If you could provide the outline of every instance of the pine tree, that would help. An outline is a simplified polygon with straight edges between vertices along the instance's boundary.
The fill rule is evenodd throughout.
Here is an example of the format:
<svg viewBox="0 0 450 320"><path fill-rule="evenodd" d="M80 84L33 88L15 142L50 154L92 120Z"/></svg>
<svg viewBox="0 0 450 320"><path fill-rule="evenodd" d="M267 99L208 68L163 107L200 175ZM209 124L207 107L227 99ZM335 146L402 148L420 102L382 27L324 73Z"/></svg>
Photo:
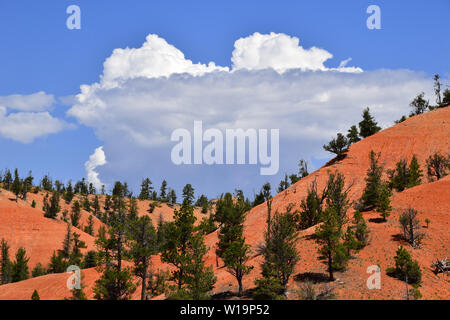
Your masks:
<svg viewBox="0 0 450 320"><path fill-rule="evenodd" d="M410 104L410 107L414 108L410 115L411 116L418 115L424 113L429 107L429 101L425 100L424 97L424 92L418 94Z"/></svg>
<svg viewBox="0 0 450 320"><path fill-rule="evenodd" d="M348 226L346 232L343 236L343 244L347 251L347 255L350 256L352 250L357 250L358 248L358 242L356 238L355 233L353 230L353 228L349 226L349 228Z"/></svg>
<svg viewBox="0 0 450 320"><path fill-rule="evenodd" d="M187 247L187 258L188 262L185 269L185 277L187 296L189 299L198 300L205 300L211 298L208 294L213 288L217 279L215 276L211 266L205 267L204 258L208 250L204 243L202 235L198 233L193 236L190 240Z"/></svg>
<svg viewBox="0 0 450 320"><path fill-rule="evenodd" d="M298 253L296 249L297 235L294 216L288 211L282 215L276 212L271 223L267 223L267 227L264 236L265 240L264 251L264 261L262 265L262 278L255 280L256 287L253 293L253 299L278 300L283 299L287 284L295 266L299 259Z"/></svg>
<svg viewBox="0 0 450 320"><path fill-rule="evenodd" d="M88 220L88 224L85 228L85 232L90 235L93 236L94 234L94 225L93 216L91 215L89 215Z"/></svg>
<svg viewBox="0 0 450 320"><path fill-rule="evenodd" d="M407 187L410 188L421 184L421 177L423 176L422 171L415 155L413 155L410 164L408 168L408 176Z"/></svg>
<svg viewBox="0 0 450 320"><path fill-rule="evenodd" d="M324 213L324 222L320 226L316 228L316 242L320 245L319 252L321 254L320 259L324 261L328 265L329 279L330 281L334 281L334 271L342 266L337 263L341 260L342 251L345 250L344 246L340 242L342 235L342 230L339 221L338 215L334 208L327 208Z"/></svg>
<svg viewBox="0 0 450 320"><path fill-rule="evenodd" d="M423 236L419 231L421 227L420 228L420 223L418 219L417 220L418 211L412 208L408 208L405 212L403 212L399 219L400 224L402 228L404 239L411 244L414 248L418 247Z"/></svg>
<svg viewBox="0 0 450 320"><path fill-rule="evenodd" d="M400 192L407 188L408 184L408 178L409 174L406 160L403 159L398 162L397 162L395 170L390 170L388 171L389 179L389 185L390 189L394 189Z"/></svg>
<svg viewBox="0 0 450 320"><path fill-rule="evenodd" d="M322 221L323 215L323 210L322 208L325 195L319 196L317 189L317 182L314 180L308 189L306 198L301 201L300 208L299 227L302 229L306 229Z"/></svg>
<svg viewBox="0 0 450 320"><path fill-rule="evenodd" d="M73 187L72 188L72 183L73 182L69 181L66 191L64 194L64 199L68 205L71 202L74 196Z"/></svg>
<svg viewBox="0 0 450 320"><path fill-rule="evenodd" d="M440 80L440 76L437 74L435 74L433 79L434 81L434 90L436 97L436 103L438 108L441 107L442 103L441 92L441 85L442 85L439 80Z"/></svg>
<svg viewBox="0 0 450 320"><path fill-rule="evenodd" d="M72 235L72 249L69 260L69 265L72 265L81 266L82 259L83 255L82 256L81 249L82 249L88 248L87 247L84 241L80 240L80 235L75 232Z"/></svg>
<svg viewBox="0 0 450 320"><path fill-rule="evenodd" d="M70 257L72 242L72 237L71 226L68 222L67 224L67 229L65 237L63 241L62 248L62 249L63 250L59 251L62 257L66 259L67 259Z"/></svg>
<svg viewBox="0 0 450 320"><path fill-rule="evenodd" d="M4 188L7 190L11 190L11 188L13 181L11 171L8 169L6 169L5 174L3 180Z"/></svg>
<svg viewBox="0 0 450 320"><path fill-rule="evenodd" d="M17 167L14 172L14 178L12 186L12 191L16 196L16 203L18 200L19 194L21 193L22 189L22 185L19 176Z"/></svg>
<svg viewBox="0 0 450 320"><path fill-rule="evenodd" d="M344 175L336 171L335 173L330 173L327 184L324 194L326 197L326 202L328 207L333 208L336 212L341 226L347 222L346 215L347 211L350 206L350 202L348 198L349 187L345 188L345 180Z"/></svg>
<svg viewBox="0 0 450 320"><path fill-rule="evenodd" d="M141 300L147 300L147 281L149 273L149 269L151 262L151 256L157 254L158 250L157 236L156 231L149 217L147 216L143 216L131 222L129 233L130 245L130 254L134 264L134 274L141 278Z"/></svg>
<svg viewBox="0 0 450 320"><path fill-rule="evenodd" d="M50 259L50 262L47 269L49 273L61 273L65 272L68 266L67 262L59 250L58 254L54 251Z"/></svg>
<svg viewBox="0 0 450 320"><path fill-rule="evenodd" d="M169 196L169 200L172 205L176 204L177 198L176 193L174 189L173 188L170 192Z"/></svg>
<svg viewBox="0 0 450 320"><path fill-rule="evenodd" d="M40 186L46 191L51 192L53 189L53 183L51 179L47 173L42 179L40 183Z"/></svg>
<svg viewBox="0 0 450 320"><path fill-rule="evenodd" d="M136 289L136 287L132 280L132 276L131 269L122 265L123 259L127 257L126 240L127 226L126 207L124 197L129 195L126 185L116 181L113 190L113 200L112 211L109 218L109 227L107 231L102 226L98 232L98 237L95 242L99 249L99 253L100 265L98 269L102 276L97 280L94 288L95 298L102 300L127 300Z"/></svg>
<svg viewBox="0 0 450 320"><path fill-rule="evenodd" d="M369 235L370 231L367 226L366 222L362 215L359 211L355 211L354 215L355 225L355 237L357 241L357 250L361 249L367 245L369 241Z"/></svg>
<svg viewBox="0 0 450 320"><path fill-rule="evenodd" d="M172 273L172 279L176 281L179 290L185 284L186 278L185 274L187 265L188 255L188 245L193 236L194 226L196 219L193 213L193 207L189 205L188 201L184 201L179 211L177 210L174 211L174 222L168 223L165 232L165 242L161 249L161 258L163 262L173 265L175 269Z"/></svg>
<svg viewBox="0 0 450 320"><path fill-rule="evenodd" d="M305 177L309 175L308 168L308 166L306 160L302 159L301 159L298 164L299 170L299 176L298 176L300 179Z"/></svg>
<svg viewBox="0 0 450 320"><path fill-rule="evenodd" d="M138 216L138 207L136 198L132 197L129 199L128 208L128 216L127 216L129 220L136 220Z"/></svg>
<svg viewBox="0 0 450 320"><path fill-rule="evenodd" d="M388 268L387 273L394 276L403 281L410 284L420 285L422 278L422 272L418 262L412 259L410 254L407 250L400 246L396 252L396 256L394 258L395 263L395 267Z"/></svg>
<svg viewBox="0 0 450 320"><path fill-rule="evenodd" d="M216 205L216 216L221 218L219 222L221 226L218 237L220 238L217 247L216 254L221 257L228 272L236 278L239 287L238 296L242 296L243 288L242 280L254 267L245 265L250 258L251 251L249 245L245 244L245 239L243 235L243 224L245 220L245 214L250 208L245 203L243 197L239 197L235 204L231 194L227 193L224 198L221 198Z"/></svg>
<svg viewBox="0 0 450 320"><path fill-rule="evenodd" d="M32 270L32 277L37 277L42 276L46 274L46 270L44 268L41 263L37 263L33 269Z"/></svg>
<svg viewBox="0 0 450 320"><path fill-rule="evenodd" d="M54 219L57 217L58 212L60 212L61 208L59 204L59 195L57 192L53 192L52 195L52 197L50 199L50 203L45 206L44 205L45 211L44 217Z"/></svg>
<svg viewBox="0 0 450 320"><path fill-rule="evenodd" d="M356 125L354 125L348 130L347 137L349 145L357 142L361 140L359 136L358 127L357 129Z"/></svg>
<svg viewBox="0 0 450 320"><path fill-rule="evenodd" d="M163 180L160 188L160 197L159 195L160 201L165 202L167 197L167 184L166 180Z"/></svg>
<svg viewBox="0 0 450 320"><path fill-rule="evenodd" d="M6 284L11 282L12 280L12 263L9 257L9 251L10 247L5 239L2 238L0 246L1 259L0 270L1 276L0 281L1 279L1 284Z"/></svg>
<svg viewBox="0 0 450 320"><path fill-rule="evenodd" d="M40 297L36 289L33 291L33 293L31 299L32 300L40 300Z"/></svg>
<svg viewBox="0 0 450 320"><path fill-rule="evenodd" d="M362 115L363 119L359 124L359 133L362 138L365 138L370 136L380 131L382 129L381 128L377 126L377 123L374 118L370 113L370 108L365 108Z"/></svg>
<svg viewBox="0 0 450 320"><path fill-rule="evenodd" d="M186 202L190 207L193 203L194 197L194 189L191 184L186 184L184 188L183 189L183 203Z"/></svg>
<svg viewBox="0 0 450 320"><path fill-rule="evenodd" d="M76 200L77 201L74 201L71 208L71 212L70 216L72 225L73 226L77 228L79 227L79 223L81 216L81 207L80 203Z"/></svg>
<svg viewBox="0 0 450 320"><path fill-rule="evenodd" d="M331 153L333 153L340 157L345 153L348 151L349 142L347 138L345 136L340 133L338 133L336 138L334 138L327 144L329 145L323 145L323 149Z"/></svg>
<svg viewBox="0 0 450 320"><path fill-rule="evenodd" d="M27 195L30 191L31 192L33 185L33 178L32 173L33 172L29 171L28 176L23 180L21 189L22 199L25 200L27 199Z"/></svg>
<svg viewBox="0 0 450 320"><path fill-rule="evenodd" d="M379 155L376 155L374 151L370 151L370 166L367 171L367 175L365 179L366 185L361 198L362 209L365 210L369 209L376 208L379 201L382 182L381 178L383 169L379 164Z"/></svg>
<svg viewBox="0 0 450 320"><path fill-rule="evenodd" d="M450 89L447 88L443 91L442 106L446 106L450 105Z"/></svg>
<svg viewBox="0 0 450 320"><path fill-rule="evenodd" d="M100 211L101 210L100 205L99 198L97 194L94 198L92 205L93 214L98 218L101 216Z"/></svg>
<svg viewBox="0 0 450 320"><path fill-rule="evenodd" d="M382 216L384 221L387 222L386 218L391 215L390 214L391 210L392 212L392 208L390 204L390 200L391 192L387 186L384 182L380 188L379 197L377 203L377 212L381 213L381 217Z"/></svg>
<svg viewBox="0 0 450 320"><path fill-rule="evenodd" d="M149 178L145 178L144 180L143 178L141 185L141 190L138 199L141 200L151 200L151 193L153 189L151 180Z"/></svg>
<svg viewBox="0 0 450 320"><path fill-rule="evenodd" d="M279 182L279 186L277 191L279 192L277 193L280 193L285 190L290 186L288 178L288 176L286 173L285 176L283 180L281 180L280 184Z"/></svg>
<svg viewBox="0 0 450 320"><path fill-rule="evenodd" d="M29 273L28 264L29 258L26 257L26 252L24 248L20 247L17 252L16 255L16 259L12 266L12 282L16 282L28 279L29 277Z"/></svg>

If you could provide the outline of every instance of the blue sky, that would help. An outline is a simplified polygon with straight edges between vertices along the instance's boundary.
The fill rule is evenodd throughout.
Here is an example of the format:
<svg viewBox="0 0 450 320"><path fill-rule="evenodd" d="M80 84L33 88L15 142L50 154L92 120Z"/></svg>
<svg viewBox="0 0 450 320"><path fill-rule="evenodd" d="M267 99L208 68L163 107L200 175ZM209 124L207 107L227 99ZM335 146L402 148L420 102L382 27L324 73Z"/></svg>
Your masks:
<svg viewBox="0 0 450 320"><path fill-rule="evenodd" d="M431 78L435 72L447 78L450 68L448 34L449 1L196 1L61 1L7 1L0 2L0 97L15 94L27 95L41 91L54 95L57 101L49 112L54 116L77 126L38 138L26 144L0 136L0 167L18 168L23 172L31 169L37 177L48 172L56 179L79 179L85 175L84 163L96 148L106 143L94 127L81 124L75 118L65 115L70 106L60 102L59 98L80 93L80 85L98 82L103 71L103 63L115 48L140 48L148 34L156 34L183 52L186 58L195 63L207 64L211 61L220 66L231 67L231 57L235 41L257 32L264 34L274 32L300 38L300 45L304 48L315 46L331 52L334 56L323 64L327 67L337 67L342 60L352 57L350 65L359 67L368 72L384 69L393 70L406 69L424 73L423 77ZM247 181L240 180L241 171L233 171L237 178L222 168L212 167L184 176L181 170L177 176L170 176L169 183L178 189L185 183L190 182L201 192L214 196L235 186L244 188L250 196L265 179L277 184L284 172L296 171L296 153L288 162L281 161L279 174L270 178L246 176ZM366 7L376 3L381 9L382 30L369 30L366 26ZM74 3L81 8L81 30L67 30L66 25L66 8ZM139 180L137 172L128 177L125 169L114 173L114 166L104 169L105 180L128 179L135 186ZM165 174L162 170L172 171L168 165L147 173L158 186ZM316 167L325 160L315 153L308 158L312 167ZM282 143L281 152L289 152L291 146ZM227 177L223 184L217 184L223 177Z"/></svg>

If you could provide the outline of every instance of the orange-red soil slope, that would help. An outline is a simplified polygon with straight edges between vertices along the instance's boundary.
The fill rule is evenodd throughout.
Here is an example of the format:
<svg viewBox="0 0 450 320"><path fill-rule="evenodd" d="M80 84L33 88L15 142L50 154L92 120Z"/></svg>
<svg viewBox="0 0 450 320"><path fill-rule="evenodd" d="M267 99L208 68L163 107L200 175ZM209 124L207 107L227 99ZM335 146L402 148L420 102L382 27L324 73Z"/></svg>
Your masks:
<svg viewBox="0 0 450 320"><path fill-rule="evenodd" d="M364 216L370 229L370 243L350 260L346 271L335 274L337 280L331 283L326 281L326 266L318 260L317 245L311 236L314 232L314 227L300 232L300 238L297 248L300 256L300 260L288 285L288 298L296 300L298 287L306 280L312 280L318 292L326 287L332 288L338 299L403 299L405 295L405 283L386 275L386 269L394 264L393 258L399 245L403 245L420 264L423 275L423 283L420 289L424 299L450 299L449 278L442 274L436 275L432 272L431 264L434 260L450 257L450 215L450 176L432 183L424 176L420 185L391 196L393 211L387 222L380 222L378 212L365 212ZM369 152L373 150L381 154L380 160L385 170L394 168L396 163L403 158L409 161L413 155L417 156L422 169L426 172L426 159L436 152L446 155L450 154L450 106L414 117L365 139L351 146L347 155L343 160L331 162L298 182L273 198L272 212L278 211L283 212L288 205L293 204L293 210L299 209L299 204L305 197L309 186L315 180L320 191L328 180L328 173L338 171L345 175L347 185L351 186L349 197L352 202L360 198L365 185L364 179L369 163ZM43 218L41 210L33 209L23 203L16 204L6 198L13 197L4 190L0 196L0 237L5 235L14 248L24 245L34 261L46 261L53 250L60 247L66 226L62 223ZM43 299L61 299L70 294L66 288L67 274L45 276L16 283L0 286L0 299L29 299L35 288ZM254 287L254 280L259 277L261 257L256 255L258 246L262 243L267 213L267 204L261 204L248 212L245 224L246 241L252 246L254 255L249 263L255 266L251 274L244 278L244 288ZM398 220L401 213L410 206L419 211L419 219L423 226L426 218L431 220L429 227L421 229L425 234L421 248L413 249L398 237L400 230ZM205 262L213 267L218 280L213 293L220 293L237 290L236 280L222 267L222 261L216 268L215 246L217 239L217 232L205 236L205 242L210 249ZM381 289L368 290L366 283L368 278L367 267L377 264L381 269ZM149 214L156 223L160 212L167 221L174 209L163 207L151 214L147 212L148 202L139 202L139 214ZM92 298L92 288L98 275L94 269L84 270L87 296ZM155 258L154 264L156 268L169 268ZM89 245L94 241L87 235L83 234ZM197 209L196 217L201 219L202 215ZM352 216L353 208L347 213Z"/></svg>

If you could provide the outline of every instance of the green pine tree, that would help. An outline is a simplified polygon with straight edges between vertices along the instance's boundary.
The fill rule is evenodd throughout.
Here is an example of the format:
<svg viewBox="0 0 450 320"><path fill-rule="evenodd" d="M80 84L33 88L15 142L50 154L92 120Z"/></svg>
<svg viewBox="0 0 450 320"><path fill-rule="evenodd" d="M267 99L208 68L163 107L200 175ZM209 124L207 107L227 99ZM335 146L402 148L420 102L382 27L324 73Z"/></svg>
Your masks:
<svg viewBox="0 0 450 320"><path fill-rule="evenodd" d="M151 262L150 258L158 252L157 234L149 216L143 216L138 219L131 221L130 225L129 234L130 244L129 242L130 250L130 255L134 263L134 274L141 278L141 300L147 300L147 283L149 274L149 270Z"/></svg>
<svg viewBox="0 0 450 320"><path fill-rule="evenodd" d="M246 264L250 258L251 251L249 245L245 244L245 239L243 235L245 215L250 208L244 201L243 197L239 197L235 202L231 194L227 193L224 198L221 198L216 205L216 216L221 217L220 226L218 248L216 252L219 257L221 257L228 272L234 276L238 283L238 296L242 296L243 288L242 280L245 275L249 274L253 267Z"/></svg>
<svg viewBox="0 0 450 320"><path fill-rule="evenodd" d="M11 282L12 280L12 276L13 272L12 267L12 263L9 257L9 251L10 247L5 239L2 238L0 246L1 260L0 269L1 279L0 277L1 284L6 284Z"/></svg>
<svg viewBox="0 0 450 320"><path fill-rule="evenodd" d="M348 143L351 144L355 143L361 140L359 136L358 127L357 129L356 125L353 125L348 131L347 135Z"/></svg>
<svg viewBox="0 0 450 320"><path fill-rule="evenodd" d="M362 209L365 210L376 208L379 202L380 194L382 183L381 177L382 177L383 168L379 164L379 155L376 155L374 151L370 151L370 166L367 171L367 175L365 179L366 185L362 195L361 200Z"/></svg>
<svg viewBox="0 0 450 320"><path fill-rule="evenodd" d="M413 155L410 164L408 168L408 176L407 187L410 188L421 184L421 177L423 176L422 171L415 155Z"/></svg>
<svg viewBox="0 0 450 320"><path fill-rule="evenodd" d="M13 262L12 267L12 282L16 282L28 279L29 278L29 274L28 263L29 259L26 255L26 250L22 247L20 247L16 253L16 260Z"/></svg>
<svg viewBox="0 0 450 320"><path fill-rule="evenodd" d="M31 300L40 300L40 297L37 291L38 290L34 290L32 295Z"/></svg>
<svg viewBox="0 0 450 320"><path fill-rule="evenodd" d="M370 136L380 131L382 129L381 128L377 126L377 123L374 118L370 113L370 108L365 108L362 115L363 119L359 124L359 133L362 138L365 138Z"/></svg>

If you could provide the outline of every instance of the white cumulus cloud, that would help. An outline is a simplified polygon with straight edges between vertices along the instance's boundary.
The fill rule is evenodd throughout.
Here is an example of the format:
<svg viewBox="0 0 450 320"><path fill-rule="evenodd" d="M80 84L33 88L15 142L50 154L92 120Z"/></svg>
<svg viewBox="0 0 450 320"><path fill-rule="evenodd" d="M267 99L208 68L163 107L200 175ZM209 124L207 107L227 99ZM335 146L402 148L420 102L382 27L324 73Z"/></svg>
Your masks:
<svg viewBox="0 0 450 320"><path fill-rule="evenodd" d="M10 109L22 111L42 111L46 110L52 106L55 102L55 97L51 94L47 94L42 91L33 94L25 95L16 94L5 96L0 96L0 105Z"/></svg>
<svg viewBox="0 0 450 320"><path fill-rule="evenodd" d="M7 114L6 108L0 106L0 135L6 138L23 143L31 143L36 138L50 134L58 133L65 128L71 127L67 123L57 118L52 117L48 112L20 112Z"/></svg>
<svg viewBox="0 0 450 320"><path fill-rule="evenodd" d="M212 61L207 65L193 62L185 58L184 54L178 49L172 45L168 44L166 40L154 34L149 34L146 39L141 48L135 48L115 49L112 54L104 63L104 69L102 79L102 84L106 86L115 86L118 82L129 79L140 77L150 78L165 77L178 73L188 73L192 75L201 75L205 73L219 70L227 72L228 68L220 67L216 66Z"/></svg>
<svg viewBox="0 0 450 320"><path fill-rule="evenodd" d="M94 187L98 190L104 185L101 181L99 177L99 173L95 171L97 167L105 165L107 163L106 158L106 156L103 150L103 146L99 146L101 147L96 148L93 154L89 156L89 160L85 162L85 169L87 176L87 180L88 182L93 184Z"/></svg>
<svg viewBox="0 0 450 320"><path fill-rule="evenodd" d="M173 145L170 141L172 131L179 128L192 129L194 120L202 120L205 128L217 128L221 130L238 128L249 129L280 129L280 172L284 171L287 166L294 167L300 157L307 159L329 157L321 146L339 131L345 133L350 126L359 122L363 108L369 107L381 126L387 127L409 111L408 103L420 91L430 92L430 80L422 73L405 70L382 70L361 72L358 67L347 67L349 60L334 68L326 68L323 63L331 57L331 53L319 48L302 49L297 38L285 35L273 34L265 35L256 34L237 41L232 56L233 67L231 71L216 66L212 68L186 60L180 51L157 36L149 36L142 48L133 49L116 49L106 61L101 82L83 86L68 114L87 126L93 128L98 138L104 142L104 148L108 155L108 164L102 171L103 178L110 181L119 177L131 182L140 180L144 174L162 176L168 179L178 180L201 176L203 188L216 188L217 181L221 181L222 190L230 190L251 180L253 185L260 183L256 179L259 168L233 166L222 169L215 166L208 176L197 170L209 170L198 167L195 175L189 166L174 167L170 159L170 150ZM99 178L95 171L91 170L93 176Z"/></svg>
<svg viewBox="0 0 450 320"><path fill-rule="evenodd" d="M324 62L334 57L331 53L321 48L313 47L306 49L301 46L299 38L280 33L261 34L257 32L245 38L241 38L235 42L235 48L232 55L233 70L245 69L252 70L256 70L270 68L282 73L289 69L301 69L302 71L315 70L325 71L330 69L324 66ZM351 72L362 72L361 68L345 68L345 64L334 69L338 71Z"/></svg>

